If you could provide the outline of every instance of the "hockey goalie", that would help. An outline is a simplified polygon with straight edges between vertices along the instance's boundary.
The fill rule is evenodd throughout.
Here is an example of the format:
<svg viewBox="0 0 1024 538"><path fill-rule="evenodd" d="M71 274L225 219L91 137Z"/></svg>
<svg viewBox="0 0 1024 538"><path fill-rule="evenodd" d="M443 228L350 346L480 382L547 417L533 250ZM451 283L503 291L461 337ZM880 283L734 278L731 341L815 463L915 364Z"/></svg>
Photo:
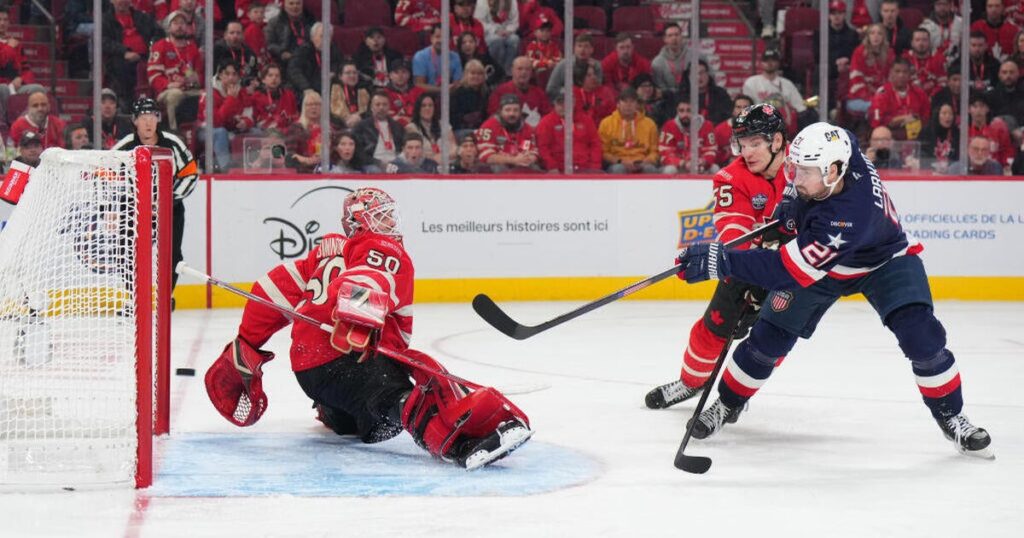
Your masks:
<svg viewBox="0 0 1024 538"><path fill-rule="evenodd" d="M303 391L314 403L319 421L339 435L357 435L365 444L386 441L407 430L417 444L435 457L474 470L502 458L526 442L532 434L527 416L503 395L491 387L469 387L437 374L448 372L428 355L408 348L412 330L413 264L403 245L395 203L389 195L377 188L361 188L349 194L343 203L342 234L327 234L305 259L279 265L257 281L251 293L333 326L332 334L310 323L294 322L290 355L293 371ZM237 338L229 344L206 373L206 387L212 403L227 420L241 427L256 423L269 402L261 387L262 365L274 358L273 353L258 349L275 333L291 322L286 316L268 306L250 300L245 307ZM421 369L389 358L388 353L399 353L427 366Z"/></svg>

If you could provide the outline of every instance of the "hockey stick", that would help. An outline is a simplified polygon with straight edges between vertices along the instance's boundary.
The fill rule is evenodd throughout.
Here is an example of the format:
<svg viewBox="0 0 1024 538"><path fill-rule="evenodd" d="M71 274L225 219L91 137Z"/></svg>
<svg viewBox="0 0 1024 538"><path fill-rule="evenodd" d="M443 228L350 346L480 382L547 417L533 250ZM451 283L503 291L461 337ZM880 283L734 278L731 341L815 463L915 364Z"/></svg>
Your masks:
<svg viewBox="0 0 1024 538"><path fill-rule="evenodd" d="M684 436L677 451L674 461L674 467L689 473L698 474L706 473L712 464L712 459L702 456L692 456L684 454L685 449L691 437L695 425L704 407L720 371L727 357L738 328L738 323L727 340L705 385L692 417L688 423ZM749 303L740 310L740 320L750 308Z"/></svg>
<svg viewBox="0 0 1024 538"><path fill-rule="evenodd" d="M328 333L333 333L333 327L326 323L322 323L316 319L270 301L240 289L230 284L192 268L183 261L178 263L175 271L181 275L186 275L204 281L273 309L292 319L304 322L318 327ZM378 346L377 351L390 358L434 376L441 377L476 390L483 386L446 372L438 370L413 357L388 347Z"/></svg>
<svg viewBox="0 0 1024 538"><path fill-rule="evenodd" d="M596 309L646 288L679 272L683 266L677 265L664 271L633 284L550 320L534 326L523 325L510 318L487 294L479 294L474 297L472 307L481 318L501 333L518 340L524 340ZM753 230L725 244L724 248L732 248L759 237L776 226L780 221L774 220L761 227Z"/></svg>

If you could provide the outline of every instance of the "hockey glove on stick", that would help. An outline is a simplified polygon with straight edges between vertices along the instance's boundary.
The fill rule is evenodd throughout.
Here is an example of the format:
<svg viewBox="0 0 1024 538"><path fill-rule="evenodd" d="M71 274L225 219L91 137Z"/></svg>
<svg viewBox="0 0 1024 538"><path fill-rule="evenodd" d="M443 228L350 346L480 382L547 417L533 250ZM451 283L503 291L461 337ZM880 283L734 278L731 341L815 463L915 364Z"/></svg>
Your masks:
<svg viewBox="0 0 1024 538"><path fill-rule="evenodd" d="M345 354L358 353L358 363L366 360L375 346L380 331L383 327L385 318L390 310L388 297L384 292L364 287L348 282L343 282L340 286L335 307L332 313L332 319L335 323L331 338L331 346Z"/></svg>
<svg viewBox="0 0 1024 538"><path fill-rule="evenodd" d="M684 266L677 275L688 283L695 283L713 279L721 279L729 276L731 272L727 254L723 244L719 242L698 244L688 247L681 252L677 258L677 264Z"/></svg>

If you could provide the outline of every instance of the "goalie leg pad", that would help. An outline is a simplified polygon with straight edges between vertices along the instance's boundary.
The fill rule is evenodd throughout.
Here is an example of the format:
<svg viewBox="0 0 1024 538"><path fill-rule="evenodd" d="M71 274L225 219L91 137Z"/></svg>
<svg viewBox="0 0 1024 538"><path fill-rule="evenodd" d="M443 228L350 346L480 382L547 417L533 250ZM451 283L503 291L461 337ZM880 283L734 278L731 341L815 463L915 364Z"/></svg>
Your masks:
<svg viewBox="0 0 1024 538"><path fill-rule="evenodd" d="M222 416L230 422L240 427L249 426L256 423L268 407L268 399L262 388L262 365L275 357L272 352L257 350L241 338L237 338L226 346L223 352L211 366L205 376L205 383L208 395L213 405Z"/></svg>

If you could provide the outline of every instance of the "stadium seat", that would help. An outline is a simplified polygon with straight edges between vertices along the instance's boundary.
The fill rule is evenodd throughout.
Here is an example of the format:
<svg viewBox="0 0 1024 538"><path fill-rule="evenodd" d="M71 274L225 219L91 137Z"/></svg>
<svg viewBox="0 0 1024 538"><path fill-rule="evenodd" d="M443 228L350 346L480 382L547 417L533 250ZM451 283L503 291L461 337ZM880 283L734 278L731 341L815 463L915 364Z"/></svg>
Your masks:
<svg viewBox="0 0 1024 538"><path fill-rule="evenodd" d="M604 35L592 35L592 41L594 50L593 57L599 61L609 54L615 47L614 39Z"/></svg>
<svg viewBox="0 0 1024 538"><path fill-rule="evenodd" d="M389 3L385 0L361 0L357 3L353 1L345 11L343 25L347 27L365 27L372 26L389 27L394 25L394 17Z"/></svg>
<svg viewBox="0 0 1024 538"><path fill-rule="evenodd" d="M415 32L402 27L393 27L382 28L387 41L387 46L403 55L408 59L417 51L421 49L425 46L422 41L420 36Z"/></svg>
<svg viewBox="0 0 1024 538"><path fill-rule="evenodd" d="M650 6L645 5L643 6L629 6L621 7L614 11L612 17L612 25L611 30L613 33L624 32L632 34L639 33L653 33L655 30L655 23L654 14Z"/></svg>
<svg viewBox="0 0 1024 538"><path fill-rule="evenodd" d="M633 41L634 47L637 53L649 60L653 60L660 52L664 44L664 39L657 37L642 37Z"/></svg>
<svg viewBox="0 0 1024 538"><path fill-rule="evenodd" d="M786 11L785 28L783 35L783 62L798 78L794 81L804 95L817 94L813 87L812 79L816 66L814 55L815 35L819 27L819 10L810 8L794 7Z"/></svg>
<svg viewBox="0 0 1024 538"><path fill-rule="evenodd" d="M322 10L323 5L321 0L303 0L305 10L311 14L316 21L323 21ZM333 9L331 9L331 20L332 24L339 24L341 19L339 11L336 5L332 2Z"/></svg>
<svg viewBox="0 0 1024 538"><path fill-rule="evenodd" d="M900 9L899 16L903 24L903 27L910 31L916 30L924 19L925 16L921 10L913 7L905 7Z"/></svg>
<svg viewBox="0 0 1024 538"><path fill-rule="evenodd" d="M6 124L13 125L16 120L24 113L28 106L29 94L16 94L9 95L6 105ZM50 109L50 114L57 114L58 112L56 99L53 95L49 95Z"/></svg>
<svg viewBox="0 0 1024 538"><path fill-rule="evenodd" d="M332 45L341 55L351 57L355 55L363 41L365 28L358 27L354 28L342 26L334 30L333 34Z"/></svg>
<svg viewBox="0 0 1024 538"><path fill-rule="evenodd" d="M592 6L576 6L574 9L574 16L586 22L586 29L592 30L603 35L607 32L607 16L603 8Z"/></svg>

